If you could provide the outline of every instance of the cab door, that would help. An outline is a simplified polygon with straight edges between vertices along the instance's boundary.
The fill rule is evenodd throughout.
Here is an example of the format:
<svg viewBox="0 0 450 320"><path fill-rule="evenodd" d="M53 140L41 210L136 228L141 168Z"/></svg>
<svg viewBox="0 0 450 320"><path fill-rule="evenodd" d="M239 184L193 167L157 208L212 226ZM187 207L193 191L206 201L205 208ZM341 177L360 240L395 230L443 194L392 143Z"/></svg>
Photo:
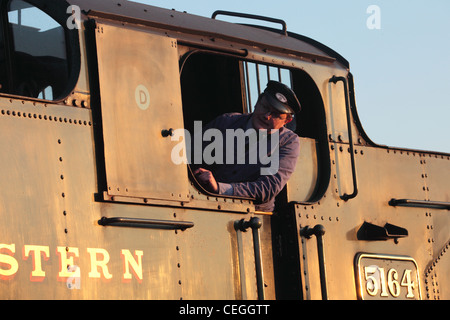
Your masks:
<svg viewBox="0 0 450 320"><path fill-rule="evenodd" d="M96 39L104 146L107 187L107 195L111 197L127 197L184 201L189 201L186 165L175 164L171 158L172 150L176 142L171 141L171 135L176 129L183 128L181 93L179 77L177 41L174 39L125 26L119 26L96 20Z"/></svg>

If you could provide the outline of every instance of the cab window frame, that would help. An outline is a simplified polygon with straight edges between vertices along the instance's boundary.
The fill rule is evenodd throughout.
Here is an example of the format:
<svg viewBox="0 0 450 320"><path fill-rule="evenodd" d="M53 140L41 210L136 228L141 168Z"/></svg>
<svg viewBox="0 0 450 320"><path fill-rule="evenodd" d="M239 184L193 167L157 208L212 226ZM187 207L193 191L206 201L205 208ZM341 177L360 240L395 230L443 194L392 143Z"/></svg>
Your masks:
<svg viewBox="0 0 450 320"><path fill-rule="evenodd" d="M180 65L180 79L182 91L184 126L191 133L191 121L202 120L205 124L213 119L208 109L206 118L196 118L202 113L197 110L189 110L199 108L191 102L186 103L185 91L183 88L184 72L189 69L189 62L194 56L206 55L224 59L234 59L239 66L239 79L241 91L233 94L236 98L240 96L242 100L240 106L230 106L228 110L221 106L217 109L215 105L212 112L217 116L225 112L235 112L248 113L252 112L258 96L264 89L266 84L259 78L256 95L248 90L249 64L253 65L260 75L264 74L261 79L282 81L296 92L302 105L302 110L287 127L297 134L300 138L309 139L315 141L318 162L316 170L320 173L315 181L315 189L312 196L307 200L301 201L315 201L321 198L327 189L330 179L330 156L328 148L327 129L324 101L317 84L308 72L298 67L288 67L284 65L272 64L235 55L200 49L191 50L187 49L181 56ZM207 191L197 182L191 171L191 165L188 165L189 177L196 189L207 195L219 196ZM240 197L218 195L225 198L238 199ZM191 111L197 116L191 117ZM197 73L199 68L193 68ZM205 68L210 72L210 68ZM285 79L288 74L289 79ZM213 101L210 105L214 105Z"/></svg>

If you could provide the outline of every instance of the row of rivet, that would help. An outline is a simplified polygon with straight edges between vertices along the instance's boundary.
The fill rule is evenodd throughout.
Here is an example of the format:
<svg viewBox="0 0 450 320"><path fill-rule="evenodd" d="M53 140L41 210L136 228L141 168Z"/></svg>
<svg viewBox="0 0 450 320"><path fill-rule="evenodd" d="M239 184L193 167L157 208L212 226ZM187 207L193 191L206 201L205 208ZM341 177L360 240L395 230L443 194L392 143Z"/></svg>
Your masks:
<svg viewBox="0 0 450 320"><path fill-rule="evenodd" d="M66 220L67 214L67 210L64 209L63 212L64 219L65 223L65 227L66 226L64 230L65 234L68 234L67 219ZM61 197L62 197L64 201L66 197L66 194L64 190L64 188L62 188L63 190L61 193ZM62 182L63 182L65 178L64 175L63 171L60 176L61 183ZM61 164L63 163L63 157L59 155L58 159ZM58 145L60 145L62 144L62 140L60 139L57 140ZM65 204L65 201L64 202Z"/></svg>
<svg viewBox="0 0 450 320"><path fill-rule="evenodd" d="M68 123L73 124L85 125L85 126L89 125L90 126L92 125L91 121L72 119L65 117L65 118L54 116L50 116L33 113L22 112L18 111L4 110L4 109L0 111L2 115L14 116L33 119L47 120L51 121Z"/></svg>
<svg viewBox="0 0 450 320"><path fill-rule="evenodd" d="M436 300L440 300L439 293L440 293L438 279L437 280L436 266L440 260L443 255L447 252L450 246L450 240L443 248L437 257L432 261L427 269L426 268L425 275L425 282L427 294L427 298L429 299L431 298L431 294L433 294L433 298ZM430 288L430 284L431 286L433 288Z"/></svg>
<svg viewBox="0 0 450 320"><path fill-rule="evenodd" d="M179 261L177 263L177 267L179 271L181 268L181 262ZM176 251L180 252L180 248L179 245L176 245ZM181 287L182 283L181 278L180 280L179 278L178 283ZM177 216L176 211L173 215L175 219ZM175 234L179 234L178 230L175 230ZM181 295L180 300L184 300L183 299ZM179 260L180 260L181 259L177 259ZM180 272L179 274L181 274Z"/></svg>

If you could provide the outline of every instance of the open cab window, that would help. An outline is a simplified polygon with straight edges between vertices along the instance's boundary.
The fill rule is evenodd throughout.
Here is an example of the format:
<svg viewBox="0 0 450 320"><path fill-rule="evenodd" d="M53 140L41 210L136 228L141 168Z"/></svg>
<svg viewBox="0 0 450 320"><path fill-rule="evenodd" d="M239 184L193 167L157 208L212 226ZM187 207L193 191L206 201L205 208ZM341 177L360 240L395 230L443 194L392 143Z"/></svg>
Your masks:
<svg viewBox="0 0 450 320"><path fill-rule="evenodd" d="M260 62L243 60L237 57L198 50L186 52L181 62L181 87L182 91L184 123L185 127L192 135L194 131L194 123L198 121L205 125L218 116L227 113L252 113L259 96L264 90L269 80L275 80L283 83L294 90L302 106L302 111L286 126L299 135L301 146L300 157L296 169L288 183L287 194L288 201L302 202L317 197L320 187L318 182L319 178L318 146L320 143L326 147L326 132L323 102L319 91L313 80L305 71L297 69L289 69L283 66L265 64ZM197 188L202 189L198 184ZM322 170L325 174L327 170ZM191 178L195 183L195 178Z"/></svg>
<svg viewBox="0 0 450 320"><path fill-rule="evenodd" d="M70 83L71 73L75 71L76 67L73 63L76 55L71 52L75 47L69 40L69 32L65 29L66 11L63 7L55 11L60 13L59 22L54 18L30 2L19 0L3 1L1 6L2 14L2 31L0 35L0 93L54 101L64 98L71 90Z"/></svg>

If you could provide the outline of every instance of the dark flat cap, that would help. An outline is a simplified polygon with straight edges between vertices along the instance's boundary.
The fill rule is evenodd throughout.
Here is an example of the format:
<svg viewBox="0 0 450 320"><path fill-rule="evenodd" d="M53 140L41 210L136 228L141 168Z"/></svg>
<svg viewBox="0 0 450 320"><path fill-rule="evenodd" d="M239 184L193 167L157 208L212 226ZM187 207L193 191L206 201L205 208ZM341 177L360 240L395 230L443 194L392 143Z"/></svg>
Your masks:
<svg viewBox="0 0 450 320"><path fill-rule="evenodd" d="M270 80L268 83L266 88L264 92L269 99L269 101L273 107L282 113L286 113L295 114L301 110L301 106L294 92L288 87L282 83L276 81Z"/></svg>

